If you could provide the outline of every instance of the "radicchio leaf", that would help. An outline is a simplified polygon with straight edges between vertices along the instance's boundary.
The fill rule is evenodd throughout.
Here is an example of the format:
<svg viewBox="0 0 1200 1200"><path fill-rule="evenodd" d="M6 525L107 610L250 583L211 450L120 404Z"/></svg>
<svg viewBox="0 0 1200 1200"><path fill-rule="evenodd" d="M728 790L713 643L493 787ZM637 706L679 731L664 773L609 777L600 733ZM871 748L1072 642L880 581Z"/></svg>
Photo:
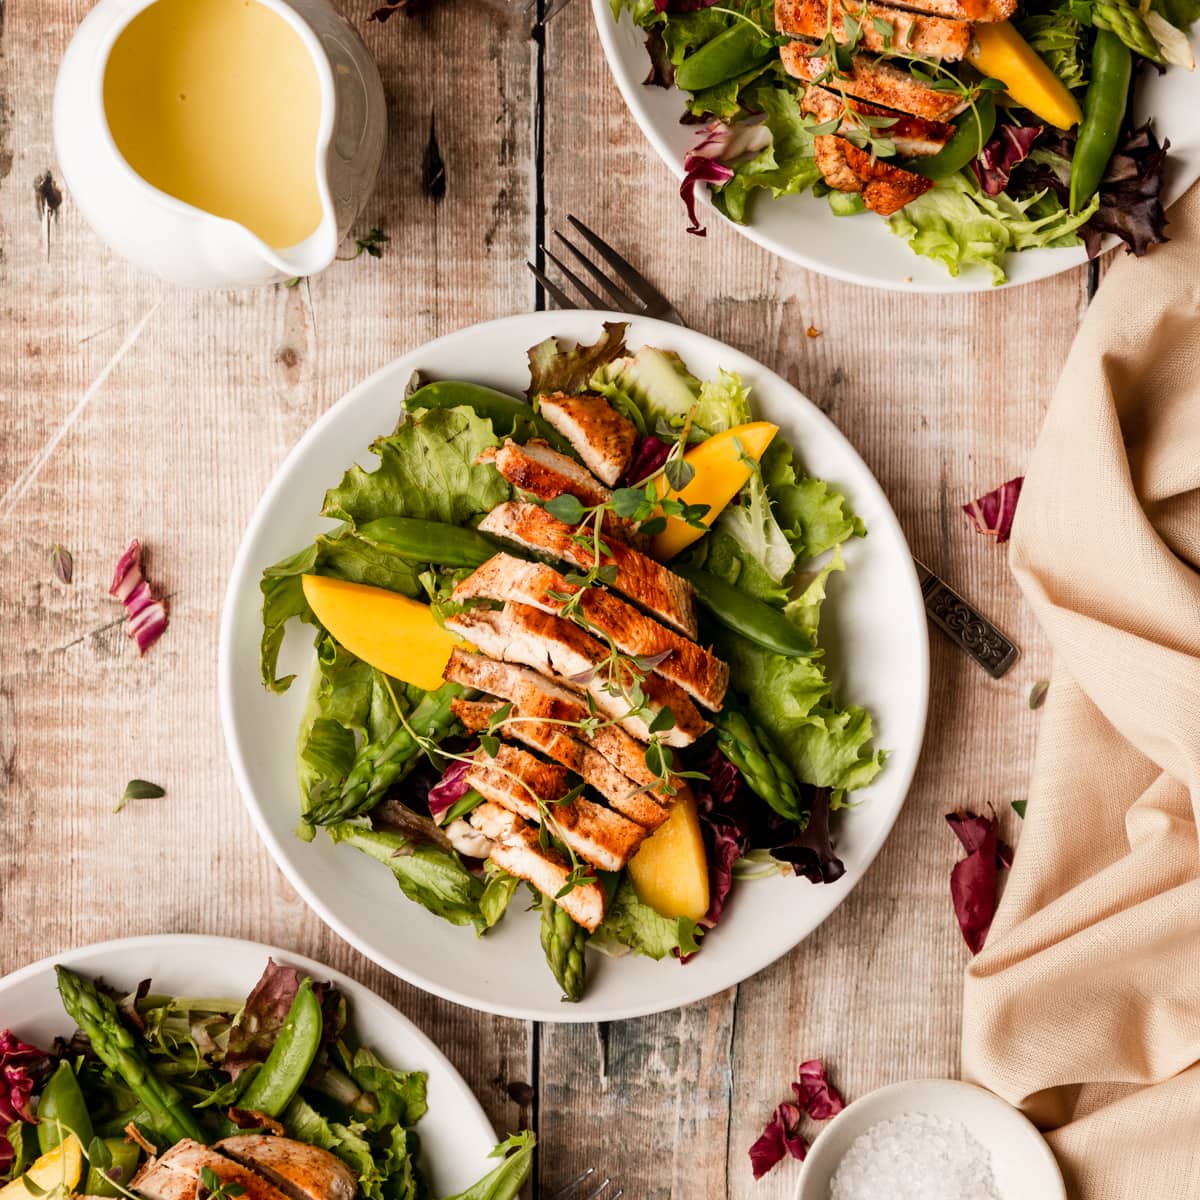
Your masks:
<svg viewBox="0 0 1200 1200"><path fill-rule="evenodd" d="M464 761L452 761L443 774L440 780L428 792L428 803L430 814L436 822L459 800L471 789L467 779L472 764Z"/></svg>
<svg viewBox="0 0 1200 1200"><path fill-rule="evenodd" d="M708 779L694 781L694 792L707 854L710 890L710 906L698 924L707 929L714 928L721 918L733 884L733 867L735 862L750 850L752 842L751 823L743 780L740 771L716 748L701 769Z"/></svg>
<svg viewBox="0 0 1200 1200"><path fill-rule="evenodd" d="M141 543L135 538L123 554L116 567L109 594L123 602L128 618L128 636L137 642L139 653L143 655L162 635L168 624L167 612L163 601L155 596L141 569Z"/></svg>
<svg viewBox="0 0 1200 1200"><path fill-rule="evenodd" d="M1011 866L1013 849L999 839L997 819L993 816L983 816L965 811L958 811L946 815L946 819L967 853L967 857L956 864L951 874L951 898L961 931L972 953L978 953L983 947L996 909L998 870Z"/></svg>
<svg viewBox="0 0 1200 1200"><path fill-rule="evenodd" d="M744 155L757 153L770 144L771 134L766 125L758 121L746 122L731 125L716 120L700 130L700 140L684 161L684 177L679 188L690 222L687 232L699 236L706 236L706 229L700 225L696 209L696 187L700 182L712 185L724 184L733 178L734 170L726 163Z"/></svg>
<svg viewBox="0 0 1200 1200"><path fill-rule="evenodd" d="M1133 132L1118 146L1099 188L1100 206L1081 231L1090 259L1100 254L1102 238L1107 234L1115 234L1125 245L1127 253L1142 257L1151 246L1168 240L1165 233L1166 216L1162 201L1163 169L1169 140L1159 144L1148 122Z"/></svg>
<svg viewBox="0 0 1200 1200"><path fill-rule="evenodd" d="M1033 147L1044 131L1044 126L1022 126L1005 124L1001 126L971 165L983 191L990 196L997 196L1007 189L1014 168L1028 157Z"/></svg>
<svg viewBox="0 0 1200 1200"><path fill-rule="evenodd" d="M651 65L649 73L644 81L644 85L668 88L674 86L675 76L675 67L671 61L661 27L654 25L647 32L645 41L647 52Z"/></svg>
<svg viewBox="0 0 1200 1200"><path fill-rule="evenodd" d="M998 543L1006 542L1009 538L1024 477L1016 477L961 507L968 516L979 533L995 537Z"/></svg>
<svg viewBox="0 0 1200 1200"><path fill-rule="evenodd" d="M733 168L695 153L690 153L685 157L684 166L685 174L680 186L680 195L684 202L689 221L687 232L696 236L704 237L708 231L700 223L696 208L696 187L698 183L715 184L724 184L734 177Z"/></svg>
<svg viewBox="0 0 1200 1200"><path fill-rule="evenodd" d="M660 469L670 453L672 448L671 444L653 435L645 435L638 443L633 460L626 473L625 478L629 485L635 485L646 479Z"/></svg>
<svg viewBox="0 0 1200 1200"><path fill-rule="evenodd" d="M835 882L845 874L844 862L834 853L830 837L829 820L831 792L829 788L813 788L812 793L812 810L806 827L797 837L771 848L770 853L776 859L792 864L795 875L802 875L814 884Z"/></svg>
<svg viewBox="0 0 1200 1200"><path fill-rule="evenodd" d="M828 1079L825 1065L819 1060L809 1060L798 1066L798 1080L792 1084L799 1106L814 1120L828 1120L840 1113L845 1106L844 1100Z"/></svg>
<svg viewBox="0 0 1200 1200"><path fill-rule="evenodd" d="M778 1106L758 1139L751 1145L749 1152L754 1178L758 1180L772 1169L787 1155L801 1161L805 1159L808 1149L808 1143L799 1131L801 1111L794 1103L786 1102Z"/></svg>
<svg viewBox="0 0 1200 1200"><path fill-rule="evenodd" d="M34 1089L50 1071L52 1060L48 1053L21 1041L8 1029L0 1032L0 1174L6 1173L17 1155L5 1132L17 1122L37 1123L30 1104Z"/></svg>

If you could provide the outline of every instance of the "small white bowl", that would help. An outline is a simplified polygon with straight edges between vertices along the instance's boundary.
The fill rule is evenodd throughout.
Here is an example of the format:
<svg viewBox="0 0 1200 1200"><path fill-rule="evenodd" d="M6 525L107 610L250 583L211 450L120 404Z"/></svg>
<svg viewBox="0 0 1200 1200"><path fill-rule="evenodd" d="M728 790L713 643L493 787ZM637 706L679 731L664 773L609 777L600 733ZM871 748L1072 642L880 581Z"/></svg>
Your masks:
<svg viewBox="0 0 1200 1200"><path fill-rule="evenodd" d="M831 1183L840 1162L856 1138L877 1123L910 1114L923 1113L958 1121L991 1153L994 1178L1002 1200L1066 1200L1067 1194L1061 1173L1050 1148L1034 1125L1020 1112L990 1092L976 1086L953 1080L930 1079L899 1083L881 1088L853 1102L828 1124L816 1138L804 1164L797 1187L796 1200L829 1200Z"/></svg>

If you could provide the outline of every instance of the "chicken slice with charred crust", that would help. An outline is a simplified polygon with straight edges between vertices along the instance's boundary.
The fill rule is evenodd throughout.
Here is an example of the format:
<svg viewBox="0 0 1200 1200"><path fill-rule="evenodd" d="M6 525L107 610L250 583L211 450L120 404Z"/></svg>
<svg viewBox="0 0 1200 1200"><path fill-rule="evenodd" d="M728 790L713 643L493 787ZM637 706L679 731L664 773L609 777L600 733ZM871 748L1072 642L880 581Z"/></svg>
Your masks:
<svg viewBox="0 0 1200 1200"><path fill-rule="evenodd" d="M867 207L881 216L889 216L933 187L933 181L889 164L856 147L844 138L824 134L814 139L814 157L827 183L838 191L861 194Z"/></svg>
<svg viewBox="0 0 1200 1200"><path fill-rule="evenodd" d="M820 125L835 120L841 121L838 131L844 133L849 128L863 128L862 123L855 120L855 113L891 120L891 125L876 128L876 133L894 143L898 154L910 157L930 156L941 151L955 133L955 126L949 122L933 121L903 113L899 113L871 103L849 97L845 101L831 90L819 85L810 85L805 91L801 103L802 111L814 115Z"/></svg>
<svg viewBox="0 0 1200 1200"><path fill-rule="evenodd" d="M603 543L600 565L616 569L612 587L689 638L696 638L697 628L693 587L660 563L614 539ZM509 500L493 509L478 526L480 530L538 553L566 562L579 569L589 570L594 564L596 557L588 530L574 528L558 520L536 504Z"/></svg>
<svg viewBox="0 0 1200 1200"><path fill-rule="evenodd" d="M354 1200L358 1187L355 1175L340 1159L321 1148L286 1137L246 1134L225 1138L215 1144L216 1150L263 1176L292 1200Z"/></svg>
<svg viewBox="0 0 1200 1200"><path fill-rule="evenodd" d="M830 31L836 41L843 44L853 40L845 22L851 16L857 25L860 46L867 51L884 54L892 50L934 60L958 61L966 57L972 38L970 23L950 17L912 11L906 8L879 3L856 4L851 11L839 1L830 6L827 0L776 0L775 9L777 29L781 32L821 41Z"/></svg>
<svg viewBox="0 0 1200 1200"><path fill-rule="evenodd" d="M593 932L603 920L605 909L605 893L598 884L578 884L562 895L557 895L567 886L571 871L569 861L555 848L542 848L537 830L517 815L494 803L485 801L470 814L469 823L492 842L489 859L504 871L531 884L545 896L554 900L576 923Z"/></svg>
<svg viewBox="0 0 1200 1200"><path fill-rule="evenodd" d="M604 397L596 395L570 396L558 392L539 397L540 415L569 442L589 469L607 485L614 486L632 462L637 445L637 430L633 423L616 411Z"/></svg>

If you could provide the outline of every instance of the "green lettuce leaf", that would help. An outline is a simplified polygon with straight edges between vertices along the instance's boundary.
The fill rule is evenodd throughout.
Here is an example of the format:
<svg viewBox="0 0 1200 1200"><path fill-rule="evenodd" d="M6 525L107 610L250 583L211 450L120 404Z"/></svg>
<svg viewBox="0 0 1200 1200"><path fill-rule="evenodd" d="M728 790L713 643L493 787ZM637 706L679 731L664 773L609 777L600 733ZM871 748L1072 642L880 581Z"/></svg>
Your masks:
<svg viewBox="0 0 1200 1200"><path fill-rule="evenodd" d="M387 1067L367 1048L361 1047L354 1053L349 1074L364 1091L373 1093L380 1109L367 1120L376 1130L397 1124L405 1128L413 1127L428 1111L427 1096L427 1077L423 1072L415 1071L401 1072Z"/></svg>
<svg viewBox="0 0 1200 1200"><path fill-rule="evenodd" d="M1014 22L1024 37L1065 86L1071 89L1083 87L1087 80L1082 56L1082 28L1069 6L1064 5L1047 12L1024 16Z"/></svg>
<svg viewBox="0 0 1200 1200"><path fill-rule="evenodd" d="M806 633L812 645L819 645L819 625L821 608L827 596L828 580L832 573L845 571L845 563L839 547L835 547L833 555L799 595L785 606L785 614L791 622Z"/></svg>
<svg viewBox="0 0 1200 1200"><path fill-rule="evenodd" d="M729 505L718 517L714 527L733 539L741 549L743 559L751 559L759 565L767 578L777 585L782 583L794 567L796 554L787 536L777 521L761 470L755 470L739 496L739 503Z"/></svg>
<svg viewBox="0 0 1200 1200"><path fill-rule="evenodd" d="M317 547L313 545L266 569L261 580L263 630L260 643L260 675L265 686L278 694L287 691L296 676L277 677L277 663L287 623L294 617L314 626L318 624L303 594L301 576L314 571L317 558Z"/></svg>
<svg viewBox="0 0 1200 1200"><path fill-rule="evenodd" d="M990 273L995 286L1007 281L1003 263L1008 252L1040 247L1069 246L1081 244L1076 231L1092 217L1099 204L1098 194L1079 214L1072 215L1047 192L1017 201L1005 194L994 197L986 196L966 171L938 181L935 187L888 218L890 230L906 240L914 252L940 262L952 276L958 276L965 265L978 264Z"/></svg>
<svg viewBox="0 0 1200 1200"><path fill-rule="evenodd" d="M792 449L783 439L776 437L762 459L762 473L775 509L776 518L787 536L799 560L814 558L853 537L866 536L865 524L853 512L844 496L822 480L798 473Z"/></svg>
<svg viewBox="0 0 1200 1200"><path fill-rule="evenodd" d="M734 177L713 192L713 204L732 221L745 224L749 200L757 189L766 190L774 197L803 193L822 177L815 160L813 136L800 111L797 93L791 86L771 80L751 85L744 93L746 106L764 114L764 121L772 136L772 143L752 158L732 166Z"/></svg>
<svg viewBox="0 0 1200 1200"><path fill-rule="evenodd" d="M417 419L405 419L391 436L377 439L370 448L380 459L379 467L370 471L356 465L346 472L341 483L327 492L322 514L354 525L393 515L464 524L509 498L511 488L492 465L475 462L484 449L500 444L490 422L466 407L427 410Z"/></svg>
<svg viewBox="0 0 1200 1200"><path fill-rule="evenodd" d="M503 918L520 882L518 878L502 871L489 862L487 866L485 885L479 903L479 907L487 928L492 928Z"/></svg>
<svg viewBox="0 0 1200 1200"><path fill-rule="evenodd" d="M666 918L639 900L633 885L627 876L622 876L615 894L611 899L604 919L588 943L608 952L614 942L637 953L659 960L678 951L682 956L698 952L701 932L696 922L686 917Z"/></svg>
<svg viewBox="0 0 1200 1200"><path fill-rule="evenodd" d="M473 924L480 934L488 927L479 908L484 884L464 868L456 856L432 845L415 845L399 833L374 830L352 822L341 822L325 827L334 844L346 843L382 863L392 871L403 893L433 913L456 925Z"/></svg>
<svg viewBox="0 0 1200 1200"><path fill-rule="evenodd" d="M526 1130L509 1136L492 1150L489 1157L502 1159L501 1164L468 1189L445 1200L516 1200L530 1173L536 1138L532 1131Z"/></svg>
<svg viewBox="0 0 1200 1200"><path fill-rule="evenodd" d="M833 789L832 808L840 808L842 794L866 786L877 776L886 759L886 752L872 750L874 733L872 718L865 709L852 705L842 709L821 705L811 713L810 720L794 729L784 751L797 776L804 782Z"/></svg>
<svg viewBox="0 0 1200 1200"><path fill-rule="evenodd" d="M1200 17L1200 0L1152 0L1152 7L1177 28L1187 32Z"/></svg>
<svg viewBox="0 0 1200 1200"><path fill-rule="evenodd" d="M561 392L574 395L584 391L589 379L613 359L625 353L624 339L626 324L622 322L604 322L602 336L592 345L579 344L572 347L556 337L550 337L528 350L530 381L527 396L533 402L538 396Z"/></svg>
<svg viewBox="0 0 1200 1200"><path fill-rule="evenodd" d="M760 599L772 604L783 605L788 597L788 591L769 575L759 561L744 550L740 543L718 526L697 541L687 560L691 565L704 569Z"/></svg>
<svg viewBox="0 0 1200 1200"><path fill-rule="evenodd" d="M787 657L766 649L722 627L716 631L716 648L718 655L728 663L737 692L746 698L747 704L756 719L784 748L792 733L829 694L831 688L819 659Z"/></svg>

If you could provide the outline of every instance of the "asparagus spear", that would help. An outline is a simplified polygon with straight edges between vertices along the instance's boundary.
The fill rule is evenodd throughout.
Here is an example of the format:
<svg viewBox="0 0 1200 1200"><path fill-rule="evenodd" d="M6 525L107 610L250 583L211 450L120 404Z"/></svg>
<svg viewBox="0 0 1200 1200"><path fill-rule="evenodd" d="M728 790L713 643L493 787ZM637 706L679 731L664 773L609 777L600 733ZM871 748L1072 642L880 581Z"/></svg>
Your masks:
<svg viewBox="0 0 1200 1200"><path fill-rule="evenodd" d="M587 931L576 923L556 902L547 897L541 901L541 942L550 969L562 988L564 1001L575 1002L580 1000L584 990L586 970L585 951Z"/></svg>
<svg viewBox="0 0 1200 1200"><path fill-rule="evenodd" d="M778 754L766 733L755 728L740 711L728 708L716 717L718 747L741 773L747 785L780 815L791 820L802 819L804 807L792 772Z"/></svg>
<svg viewBox="0 0 1200 1200"><path fill-rule="evenodd" d="M208 1139L179 1091L158 1075L132 1033L121 1021L115 1002L97 990L93 984L59 965L56 970L58 988L65 1010L87 1037L93 1050L105 1065L119 1076L143 1104L148 1115L148 1123L155 1133L173 1142L188 1138L203 1142Z"/></svg>

